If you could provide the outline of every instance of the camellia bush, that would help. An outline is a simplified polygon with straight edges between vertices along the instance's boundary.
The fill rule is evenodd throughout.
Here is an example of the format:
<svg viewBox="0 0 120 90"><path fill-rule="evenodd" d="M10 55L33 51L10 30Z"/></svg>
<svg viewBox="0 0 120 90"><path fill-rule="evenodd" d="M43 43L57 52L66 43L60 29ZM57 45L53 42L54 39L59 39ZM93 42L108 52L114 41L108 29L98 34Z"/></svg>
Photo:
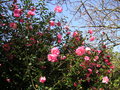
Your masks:
<svg viewBox="0 0 120 90"><path fill-rule="evenodd" d="M114 67L111 62L111 58L107 51L106 45L97 45L98 47L91 46L86 42L95 42L96 38L93 34L94 33L92 30L88 30L88 37L83 37L83 33L79 31L80 30L72 32L68 26L62 24L59 20L55 20L55 14L63 11L62 7L58 6L54 7L54 12L50 12L46 6L46 1L42 0L36 3L31 2L31 0L22 0L18 3L17 0L14 0L5 2L5 1L1 2L0 17L0 36L1 40L0 49L0 89L5 90L9 89L16 90L109 90L111 83L111 74Z"/></svg>

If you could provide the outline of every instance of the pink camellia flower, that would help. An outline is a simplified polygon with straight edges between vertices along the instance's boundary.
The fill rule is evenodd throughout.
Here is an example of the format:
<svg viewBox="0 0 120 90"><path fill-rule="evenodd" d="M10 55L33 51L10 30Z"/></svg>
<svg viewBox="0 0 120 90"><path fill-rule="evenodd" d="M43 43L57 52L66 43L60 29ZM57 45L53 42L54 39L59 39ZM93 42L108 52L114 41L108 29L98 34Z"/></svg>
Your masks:
<svg viewBox="0 0 120 90"><path fill-rule="evenodd" d="M49 22L50 26L55 26L55 22L53 21L51 21Z"/></svg>
<svg viewBox="0 0 120 90"><path fill-rule="evenodd" d="M97 57L96 55L93 60L96 61L99 59L98 55Z"/></svg>
<svg viewBox="0 0 120 90"><path fill-rule="evenodd" d="M14 29L17 29L17 24L15 23L10 23L9 26Z"/></svg>
<svg viewBox="0 0 120 90"><path fill-rule="evenodd" d="M44 76L43 78L42 75L39 79L39 82L43 83L46 82L46 77Z"/></svg>
<svg viewBox="0 0 120 90"><path fill-rule="evenodd" d="M60 33L59 35L58 33L57 38L61 40L62 39L62 35Z"/></svg>
<svg viewBox="0 0 120 90"><path fill-rule="evenodd" d="M66 56L61 56L60 59L62 60L66 59Z"/></svg>
<svg viewBox="0 0 120 90"><path fill-rule="evenodd" d="M10 80L9 78L5 80L9 83L11 82L11 79Z"/></svg>
<svg viewBox="0 0 120 90"><path fill-rule="evenodd" d="M29 10L27 14L29 16L34 16L35 14L35 12L34 12L30 10Z"/></svg>
<svg viewBox="0 0 120 90"><path fill-rule="evenodd" d="M88 69L89 73L92 73L92 69L88 68L90 69Z"/></svg>
<svg viewBox="0 0 120 90"><path fill-rule="evenodd" d="M57 5L54 9L55 12L61 13L63 11L62 7L58 6Z"/></svg>
<svg viewBox="0 0 120 90"><path fill-rule="evenodd" d="M88 47L85 48L86 51L90 51L92 49Z"/></svg>
<svg viewBox="0 0 120 90"><path fill-rule="evenodd" d="M15 9L13 13L14 15L14 17L20 17L22 13L22 9Z"/></svg>
<svg viewBox="0 0 120 90"><path fill-rule="evenodd" d="M65 26L64 29L69 30L69 26Z"/></svg>
<svg viewBox="0 0 120 90"><path fill-rule="evenodd" d="M51 54L59 55L60 53L59 49L56 47L55 47L51 49Z"/></svg>
<svg viewBox="0 0 120 90"><path fill-rule="evenodd" d="M88 33L93 34L93 30L88 30Z"/></svg>
<svg viewBox="0 0 120 90"><path fill-rule="evenodd" d="M77 83L74 82L73 86L76 87L77 87Z"/></svg>
<svg viewBox="0 0 120 90"><path fill-rule="evenodd" d="M57 62L58 61L57 56L56 54L48 54L48 61L53 62Z"/></svg>
<svg viewBox="0 0 120 90"><path fill-rule="evenodd" d="M67 32L67 36L68 35L72 32Z"/></svg>
<svg viewBox="0 0 120 90"><path fill-rule="evenodd" d="M56 23L57 26L61 26L61 23L59 22Z"/></svg>
<svg viewBox="0 0 120 90"><path fill-rule="evenodd" d="M111 67L110 65L110 69L114 69L116 67L112 65Z"/></svg>
<svg viewBox="0 0 120 90"><path fill-rule="evenodd" d="M78 47L75 52L78 56L83 56L81 55L85 54L85 50L84 46L80 46L82 47Z"/></svg>
<svg viewBox="0 0 120 90"><path fill-rule="evenodd" d="M61 43L61 42L60 38L57 42L60 43Z"/></svg>
<svg viewBox="0 0 120 90"><path fill-rule="evenodd" d="M92 35L89 40L92 41L96 40L95 39L94 35L93 37Z"/></svg>
<svg viewBox="0 0 120 90"><path fill-rule="evenodd" d="M73 37L76 37L78 34L78 32L76 31L74 32L73 33Z"/></svg>
<svg viewBox="0 0 120 90"><path fill-rule="evenodd" d="M90 59L90 57L86 56L85 55L84 60L89 61Z"/></svg>
<svg viewBox="0 0 120 90"><path fill-rule="evenodd" d="M102 80L103 78L102 83L106 83L106 85L109 81L109 78L106 76L102 78Z"/></svg>

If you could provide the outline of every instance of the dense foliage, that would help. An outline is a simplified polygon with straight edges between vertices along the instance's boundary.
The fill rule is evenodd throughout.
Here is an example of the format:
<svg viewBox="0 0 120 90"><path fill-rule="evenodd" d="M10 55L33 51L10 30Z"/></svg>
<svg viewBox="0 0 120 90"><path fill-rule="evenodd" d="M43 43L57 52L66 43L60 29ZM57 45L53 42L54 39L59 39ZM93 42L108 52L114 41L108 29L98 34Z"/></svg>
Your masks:
<svg viewBox="0 0 120 90"><path fill-rule="evenodd" d="M0 78L1 76L0 85L1 83L0 89L7 89L34 90L32 89L41 90L85 90L90 89L97 90L95 89L104 90L109 90L111 87L111 74L115 66L111 62L111 58L107 51L106 45L97 45L98 47L91 46L86 42L95 42L95 36L92 34L95 33L91 30L88 31L87 35L83 35L79 30L72 32L69 27L61 24L61 22L54 19L56 13L62 12L62 8L60 6L56 6L54 12L49 12L45 2L41 0L37 4L33 3L29 0L24 0L26 1L21 0L20 5L16 0L8 2L2 2L0 12L0 36L1 40L0 49Z"/></svg>

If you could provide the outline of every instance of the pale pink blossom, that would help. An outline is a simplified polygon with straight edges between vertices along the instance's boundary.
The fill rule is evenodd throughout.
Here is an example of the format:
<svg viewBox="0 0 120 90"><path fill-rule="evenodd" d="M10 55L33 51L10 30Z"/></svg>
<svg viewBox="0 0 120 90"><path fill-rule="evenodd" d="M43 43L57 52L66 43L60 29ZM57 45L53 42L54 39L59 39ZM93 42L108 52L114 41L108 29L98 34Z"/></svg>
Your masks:
<svg viewBox="0 0 120 90"><path fill-rule="evenodd" d="M78 47L75 52L78 56L83 56L81 55L85 54L85 50L84 46L80 46L82 47Z"/></svg>
<svg viewBox="0 0 120 90"><path fill-rule="evenodd" d="M106 76L102 78L102 83L106 83L106 85L109 81L109 78Z"/></svg>
<svg viewBox="0 0 120 90"><path fill-rule="evenodd" d="M59 49L56 47L55 47L51 49L51 54L59 55L60 53Z"/></svg>
<svg viewBox="0 0 120 90"><path fill-rule="evenodd" d="M55 22L53 21L51 21L49 22L50 26L55 26Z"/></svg>
<svg viewBox="0 0 120 90"><path fill-rule="evenodd" d="M69 30L69 26L65 26L64 29Z"/></svg>
<svg viewBox="0 0 120 90"><path fill-rule="evenodd" d="M88 33L93 34L93 30L88 30Z"/></svg>
<svg viewBox="0 0 120 90"><path fill-rule="evenodd" d="M27 14L30 16L34 16L35 14L35 12L34 12L30 10L29 10Z"/></svg>
<svg viewBox="0 0 120 90"><path fill-rule="evenodd" d="M60 59L62 60L66 59L66 56L61 56Z"/></svg>
<svg viewBox="0 0 120 90"><path fill-rule="evenodd" d="M92 49L88 47L85 48L86 51L90 51Z"/></svg>
<svg viewBox="0 0 120 90"><path fill-rule="evenodd" d="M53 62L57 62L58 61L57 56L56 54L48 54L47 58L48 56L48 61Z"/></svg>
<svg viewBox="0 0 120 90"><path fill-rule="evenodd" d="M54 9L55 12L61 13L63 11L62 7L58 6L57 5Z"/></svg>
<svg viewBox="0 0 120 90"><path fill-rule="evenodd" d="M96 55L93 60L96 61L99 59L98 55L97 57Z"/></svg>
<svg viewBox="0 0 120 90"><path fill-rule="evenodd" d="M89 61L90 59L90 57L86 56L85 55L84 60Z"/></svg>
<svg viewBox="0 0 120 90"><path fill-rule="evenodd" d="M96 40L95 39L94 35L93 37L92 35L89 40L92 41Z"/></svg>
<svg viewBox="0 0 120 90"><path fill-rule="evenodd" d="M46 82L46 77L44 76L43 78L42 75L39 79L39 82L43 83Z"/></svg>

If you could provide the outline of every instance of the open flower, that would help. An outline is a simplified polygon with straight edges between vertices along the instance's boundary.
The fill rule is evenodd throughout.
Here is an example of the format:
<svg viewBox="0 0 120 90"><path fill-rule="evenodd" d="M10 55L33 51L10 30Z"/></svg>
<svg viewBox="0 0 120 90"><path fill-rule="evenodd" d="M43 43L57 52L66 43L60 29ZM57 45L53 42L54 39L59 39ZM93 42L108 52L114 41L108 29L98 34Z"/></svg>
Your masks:
<svg viewBox="0 0 120 90"><path fill-rule="evenodd" d="M48 54L48 61L53 62L57 62L58 61L57 56L56 54Z"/></svg>
<svg viewBox="0 0 120 90"><path fill-rule="evenodd" d="M55 47L51 49L51 54L54 54L58 56L60 53L59 49L56 47Z"/></svg>
<svg viewBox="0 0 120 90"><path fill-rule="evenodd" d="M54 9L55 12L61 13L63 11L62 7L58 6L57 5Z"/></svg>
<svg viewBox="0 0 120 90"><path fill-rule="evenodd" d="M83 56L81 55L85 54L85 50L84 46L80 46L82 47L78 47L75 52L78 56Z"/></svg>
<svg viewBox="0 0 120 90"><path fill-rule="evenodd" d="M106 83L106 85L109 81L109 78L106 76L102 78L102 80L103 78L102 83Z"/></svg>
<svg viewBox="0 0 120 90"><path fill-rule="evenodd" d="M42 75L39 79L39 82L43 83L46 82L46 77L44 76L43 78Z"/></svg>

